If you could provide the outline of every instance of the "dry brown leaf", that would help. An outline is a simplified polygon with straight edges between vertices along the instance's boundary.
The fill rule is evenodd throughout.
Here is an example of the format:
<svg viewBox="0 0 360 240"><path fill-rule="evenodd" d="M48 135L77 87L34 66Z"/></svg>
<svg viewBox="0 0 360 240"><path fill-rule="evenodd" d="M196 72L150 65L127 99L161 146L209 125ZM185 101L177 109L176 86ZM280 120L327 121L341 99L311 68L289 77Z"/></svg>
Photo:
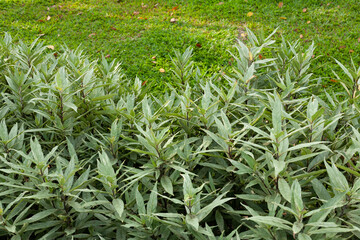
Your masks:
<svg viewBox="0 0 360 240"><path fill-rule="evenodd" d="M197 42L196 47L201 48L202 46L199 42L198 44Z"/></svg>
<svg viewBox="0 0 360 240"><path fill-rule="evenodd" d="M280 19L286 20L288 18L284 17L280 17Z"/></svg>
<svg viewBox="0 0 360 240"><path fill-rule="evenodd" d="M305 13L307 10L307 8L303 8L302 12Z"/></svg>
<svg viewBox="0 0 360 240"><path fill-rule="evenodd" d="M315 55L312 55L312 58L315 58Z"/></svg>
<svg viewBox="0 0 360 240"><path fill-rule="evenodd" d="M162 73L166 72L165 71L163 68L161 68L158 70Z"/></svg>
<svg viewBox="0 0 360 240"><path fill-rule="evenodd" d="M307 21L307 24L310 24L311 22L312 21Z"/></svg>
<svg viewBox="0 0 360 240"><path fill-rule="evenodd" d="M87 36L90 37L97 35L96 34L96 33L92 33Z"/></svg>
<svg viewBox="0 0 360 240"><path fill-rule="evenodd" d="M177 22L177 19L175 18L171 18L170 22L173 23Z"/></svg>
<svg viewBox="0 0 360 240"><path fill-rule="evenodd" d="M152 59L155 60L156 58L156 56L153 56Z"/></svg>
<svg viewBox="0 0 360 240"><path fill-rule="evenodd" d="M176 6L172 8L172 11L176 11L178 8L178 6Z"/></svg>
<svg viewBox="0 0 360 240"><path fill-rule="evenodd" d="M281 8L283 7L283 2L279 2L278 7Z"/></svg>
<svg viewBox="0 0 360 240"><path fill-rule="evenodd" d="M114 27L112 26L109 28L116 31L117 29Z"/></svg>
<svg viewBox="0 0 360 240"><path fill-rule="evenodd" d="M339 47L339 49L343 49L347 47L344 45L343 45Z"/></svg>
<svg viewBox="0 0 360 240"><path fill-rule="evenodd" d="M224 2L219 2L218 5L220 5L224 4Z"/></svg>
<svg viewBox="0 0 360 240"><path fill-rule="evenodd" d="M50 11L50 9L51 8L47 7L47 11Z"/></svg>
<svg viewBox="0 0 360 240"><path fill-rule="evenodd" d="M138 11L134 11L133 14L134 15L139 15L139 12Z"/></svg>
<svg viewBox="0 0 360 240"><path fill-rule="evenodd" d="M153 64L157 64L157 62L156 61L152 61Z"/></svg>
<svg viewBox="0 0 360 240"><path fill-rule="evenodd" d="M51 16L47 16L46 20L49 21L51 18Z"/></svg>
<svg viewBox="0 0 360 240"><path fill-rule="evenodd" d="M54 50L54 46L52 45L48 45L47 48L53 50Z"/></svg>
<svg viewBox="0 0 360 240"><path fill-rule="evenodd" d="M301 33L299 37L302 39L303 37L303 35Z"/></svg>
<svg viewBox="0 0 360 240"><path fill-rule="evenodd" d="M360 44L360 38L359 36L358 41Z"/></svg>
<svg viewBox="0 0 360 240"><path fill-rule="evenodd" d="M41 37L45 35L46 34L38 34L37 36Z"/></svg>
<svg viewBox="0 0 360 240"><path fill-rule="evenodd" d="M353 53L355 51L351 49L350 48L349 53Z"/></svg>
<svg viewBox="0 0 360 240"><path fill-rule="evenodd" d="M253 12L248 12L247 15L249 17L253 16Z"/></svg>

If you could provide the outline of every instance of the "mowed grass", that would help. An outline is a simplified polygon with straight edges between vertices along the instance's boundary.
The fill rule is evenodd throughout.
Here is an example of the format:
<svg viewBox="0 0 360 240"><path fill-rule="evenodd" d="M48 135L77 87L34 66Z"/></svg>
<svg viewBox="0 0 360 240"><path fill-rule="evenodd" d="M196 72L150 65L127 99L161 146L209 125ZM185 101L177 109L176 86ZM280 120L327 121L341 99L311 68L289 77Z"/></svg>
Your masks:
<svg viewBox="0 0 360 240"><path fill-rule="evenodd" d="M47 45L53 45L56 51L61 51L61 46L66 45L71 48L81 47L95 58L105 56L109 59L120 59L123 63L123 67L129 79L137 77L159 90L163 89L165 82L171 83L171 59L174 49L184 51L189 45L194 48L194 60L197 66L211 73L218 72L231 66L231 58L228 52L246 27L265 36L279 26L278 33L273 37L280 41L282 36L289 41L299 41L305 46L314 41L316 46L315 58L321 56L312 70L319 76L324 77L323 85L328 88L336 87L337 83L331 82L332 70L339 71L333 57L350 67L350 55L359 65L360 19L360 5L357 0L335 1L282 1L283 5L279 8L279 1L225 0L188 0L184 1L166 0L122 0L118 4L117 0L71 0L65 1L31 0L1 0L0 5L0 32L8 32L17 39L30 42L39 37ZM161 67L166 72L160 72Z"/></svg>

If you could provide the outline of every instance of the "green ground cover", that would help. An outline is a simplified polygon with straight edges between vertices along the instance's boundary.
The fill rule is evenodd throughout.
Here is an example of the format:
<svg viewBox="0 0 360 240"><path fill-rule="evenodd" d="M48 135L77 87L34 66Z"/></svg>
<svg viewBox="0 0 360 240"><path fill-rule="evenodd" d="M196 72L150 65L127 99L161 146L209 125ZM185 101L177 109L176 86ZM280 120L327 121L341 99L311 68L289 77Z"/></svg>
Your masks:
<svg viewBox="0 0 360 240"><path fill-rule="evenodd" d="M0 2L0 32L8 32L13 36L30 42L39 37L48 45L53 45L56 51L61 51L61 45L65 44L73 49L80 45L95 58L102 55L119 59L124 63L125 72L130 79L138 76L141 80L146 81L159 89L163 88L163 82L171 82L169 67L171 63L170 57L174 49L184 50L189 46L194 47L194 60L198 66L213 72L228 68L231 63L227 50L231 49L235 39L241 36L246 26L258 34L268 35L275 27L280 27L275 39L280 40L282 36L291 41L298 40L305 46L315 40L316 46L315 57L321 56L315 65L313 71L320 76L327 78L322 84L326 87L338 86L330 81L333 67L339 70L332 57L349 64L349 56L353 57L355 62L359 62L360 20L359 14L360 6L357 0L337 1L283 1L282 7L279 1L190 0L184 1L123 0L118 3L116 0L72 0L68 1L26 0L5 0ZM173 17L177 22L170 22ZM250 11L253 16L247 16ZM165 69L163 73L158 70Z"/></svg>

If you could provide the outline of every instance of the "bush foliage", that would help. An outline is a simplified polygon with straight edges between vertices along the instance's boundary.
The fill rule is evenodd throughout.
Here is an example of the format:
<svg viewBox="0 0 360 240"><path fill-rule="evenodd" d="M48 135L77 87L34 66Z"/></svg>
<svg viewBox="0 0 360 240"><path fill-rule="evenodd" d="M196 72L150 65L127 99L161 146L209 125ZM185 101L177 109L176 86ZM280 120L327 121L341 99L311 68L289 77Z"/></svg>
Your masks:
<svg viewBox="0 0 360 240"><path fill-rule="evenodd" d="M298 43L276 42L269 38L259 39L248 29L246 42L238 41L232 52L233 68L231 72L215 74L210 78L191 61L192 49L187 49L184 53L176 52L173 58L173 78L163 92L152 92L147 83L139 80L131 81L123 74L120 62L108 60L91 61L83 51L64 48L62 53L54 53L37 40L29 45L22 42L14 42L7 33L0 43L0 102L0 236L5 239L258 239L356 239L360 237L360 207L359 154L360 144L358 99L360 68L352 70L338 63L350 80L338 80L344 87L344 92L314 94L319 88L322 79L315 79L310 71L313 58L314 44L304 50Z"/></svg>

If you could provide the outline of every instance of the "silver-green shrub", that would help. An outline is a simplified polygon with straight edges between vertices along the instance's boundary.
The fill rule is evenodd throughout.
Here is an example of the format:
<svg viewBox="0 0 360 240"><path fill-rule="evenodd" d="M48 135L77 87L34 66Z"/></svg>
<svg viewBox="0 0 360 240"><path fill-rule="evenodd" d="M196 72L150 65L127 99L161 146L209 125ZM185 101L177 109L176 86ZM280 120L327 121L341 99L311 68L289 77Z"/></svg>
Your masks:
<svg viewBox="0 0 360 240"><path fill-rule="evenodd" d="M360 239L360 187L359 152L360 146L358 93L359 89L359 69L349 70L339 62L350 81L339 78L344 87L344 92L318 92L320 81L311 74L315 44L304 49L299 43L275 42L271 38L259 39L248 29L246 42L238 41L231 53L233 61L232 68L209 78L191 60L192 51L189 47L183 55L177 51L173 60L173 77L163 92L153 92L140 79L130 80L125 77L118 61L108 62L105 58L92 62L83 51L64 48L61 52L56 54L37 41L29 45L22 42L14 42L7 33L0 41L0 235L2 239L253 239L315 239Z"/></svg>

